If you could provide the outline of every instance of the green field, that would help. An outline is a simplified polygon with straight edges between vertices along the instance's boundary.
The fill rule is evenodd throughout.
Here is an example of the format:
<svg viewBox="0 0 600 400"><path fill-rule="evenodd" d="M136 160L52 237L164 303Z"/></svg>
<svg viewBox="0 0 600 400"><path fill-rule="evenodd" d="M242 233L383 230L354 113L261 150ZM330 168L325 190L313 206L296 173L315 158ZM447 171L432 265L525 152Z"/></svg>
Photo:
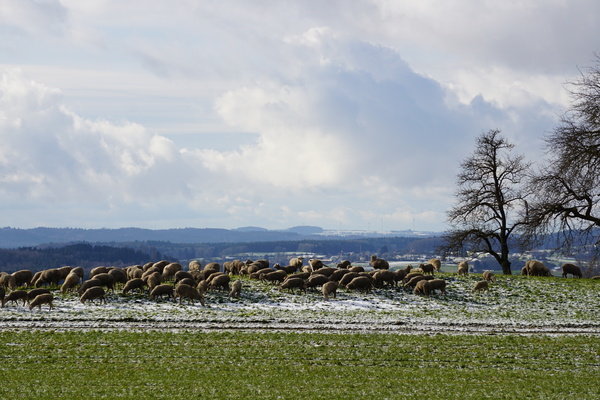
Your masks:
<svg viewBox="0 0 600 400"><path fill-rule="evenodd" d="M76 330L58 331L48 330L32 331L0 331L0 369L3 382L0 386L0 399L72 399L89 398L164 399L216 398L265 399L481 399L600 399L600 337L584 335L480 335L349 333L298 333L234 331L122 331Z"/></svg>

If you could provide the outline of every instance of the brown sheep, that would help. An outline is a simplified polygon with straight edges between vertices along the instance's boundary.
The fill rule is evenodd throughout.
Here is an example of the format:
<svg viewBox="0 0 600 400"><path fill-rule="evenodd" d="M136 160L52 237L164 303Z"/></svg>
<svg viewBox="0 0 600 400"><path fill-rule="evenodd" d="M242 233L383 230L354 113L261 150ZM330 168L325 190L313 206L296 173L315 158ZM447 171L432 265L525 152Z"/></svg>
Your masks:
<svg viewBox="0 0 600 400"><path fill-rule="evenodd" d="M37 289L32 289L27 292L27 302L31 302L35 297L41 294L51 293L50 290L43 288L35 288Z"/></svg>
<svg viewBox="0 0 600 400"><path fill-rule="evenodd" d="M291 258L289 261L289 265L295 267L297 271L297 269L301 269L303 267L303 263L304 257L294 257L296 258Z"/></svg>
<svg viewBox="0 0 600 400"><path fill-rule="evenodd" d="M476 282L473 287L472 290L473 294L474 292L489 291L489 288L488 281L482 280L483 281Z"/></svg>
<svg viewBox="0 0 600 400"><path fill-rule="evenodd" d="M147 276L146 281L146 283L150 290L151 290L161 284L162 279L162 275L161 273L157 271L158 272L154 272Z"/></svg>
<svg viewBox="0 0 600 400"><path fill-rule="evenodd" d="M328 277L330 277L333 273L337 271L337 268L333 267L323 267L313 271L313 274L319 274L324 275Z"/></svg>
<svg viewBox="0 0 600 400"><path fill-rule="evenodd" d="M306 283L306 288L315 288L319 286L323 286L326 283L330 281L328 277L326 275L318 274L312 274L308 279Z"/></svg>
<svg viewBox="0 0 600 400"><path fill-rule="evenodd" d="M365 272L365 271L364 267L360 266L353 266L347 269L351 272L355 272L358 273Z"/></svg>
<svg viewBox="0 0 600 400"><path fill-rule="evenodd" d="M58 267L59 274L60 272L60 277L59 281L65 279L72 270L74 268L70 266L64 266L59 268Z"/></svg>
<svg viewBox="0 0 600 400"><path fill-rule="evenodd" d="M355 278L361 276L361 274L357 272L349 272L343 276L340 280L339 282L339 286L344 287L351 281Z"/></svg>
<svg viewBox="0 0 600 400"><path fill-rule="evenodd" d="M343 276L351 272L347 269L339 269L334 272L333 272L329 278L331 281L338 282L342 279Z"/></svg>
<svg viewBox="0 0 600 400"><path fill-rule="evenodd" d="M288 290L288 291L293 292L293 288L298 288L301 292L305 292L306 294L306 285L304 280L300 278L290 278L285 281L279 286L279 290L289 289Z"/></svg>
<svg viewBox="0 0 600 400"><path fill-rule="evenodd" d="M385 283L390 286L396 286L397 279L397 275L395 272L388 270L379 270L373 275L374 285L376 287L383 287Z"/></svg>
<svg viewBox="0 0 600 400"><path fill-rule="evenodd" d="M192 303L194 299L195 300L199 300L202 305L205 306L204 296L199 293L197 289L191 286L184 284L179 284L176 288L174 298L180 297L179 298L180 305L182 302L182 300L185 296L188 300L188 303Z"/></svg>
<svg viewBox="0 0 600 400"><path fill-rule="evenodd" d="M114 283L119 283L124 284L128 281L127 273L124 269L120 268L113 268L107 273L112 276L114 280Z"/></svg>
<svg viewBox="0 0 600 400"><path fill-rule="evenodd" d="M102 286L102 282L100 280L96 279L87 279L89 280L83 282L79 288L78 291L79 295L83 295L84 294L86 290L92 287Z"/></svg>
<svg viewBox="0 0 600 400"><path fill-rule="evenodd" d="M139 265L134 265L132 266L126 267L125 270L127 275L127 279L129 280L138 278L142 278L143 272L143 268Z"/></svg>
<svg viewBox="0 0 600 400"><path fill-rule="evenodd" d="M20 270L12 273L13 279L14 277L16 287L26 286L27 287L31 286L31 281L33 277L33 275L32 271L25 269L24 270Z"/></svg>
<svg viewBox="0 0 600 400"><path fill-rule="evenodd" d="M370 265L375 269L389 269L389 264L387 260L378 258L375 254L372 254L370 260Z"/></svg>
<svg viewBox="0 0 600 400"><path fill-rule="evenodd" d="M465 261L463 261L458 264L458 270L457 272L459 276L464 275L468 275L469 271L469 266L467 262Z"/></svg>
<svg viewBox="0 0 600 400"><path fill-rule="evenodd" d="M178 263L169 263L163 268L162 277L162 281L170 280L170 279L174 277L175 273L182 270L182 266Z"/></svg>
<svg viewBox="0 0 600 400"><path fill-rule="evenodd" d="M415 276L408 281L409 282L404 283L404 287L409 287L414 288L419 281L424 280L429 280L434 278L432 276L418 275L419 276Z"/></svg>
<svg viewBox="0 0 600 400"><path fill-rule="evenodd" d="M433 265L436 272L440 272L441 270L441 260L437 258L433 258L429 260L428 263Z"/></svg>
<svg viewBox="0 0 600 400"><path fill-rule="evenodd" d="M311 259L310 258L309 263L312 269L312 271L316 271L317 270L325 267L325 264L319 259Z"/></svg>
<svg viewBox="0 0 600 400"><path fill-rule="evenodd" d="M73 273L77 275L79 279L79 283L83 281L84 274L84 270L83 268L79 266L80 267L75 267L70 271Z"/></svg>
<svg viewBox="0 0 600 400"><path fill-rule="evenodd" d="M24 307L28 296L26 291L20 290L14 290L7 295L3 297L2 302L2 308L7 302L11 301L17 304L21 300Z"/></svg>
<svg viewBox="0 0 600 400"><path fill-rule="evenodd" d="M115 280L113 276L111 274L107 273L99 273L101 274L94 275L94 279L98 280L100 281L102 286L104 286L109 290L113 292L114 292L114 286Z"/></svg>
<svg viewBox="0 0 600 400"><path fill-rule="evenodd" d="M204 296L206 293L208 289L208 284L206 280L201 280L196 287L199 293Z"/></svg>
<svg viewBox="0 0 600 400"><path fill-rule="evenodd" d="M5 289L9 289L13 292L17 287L15 278L10 274L3 272L1 273L0 274L0 286L4 288Z"/></svg>
<svg viewBox="0 0 600 400"><path fill-rule="evenodd" d="M576 265L568 263L566 263L561 266L562 272L562 277L565 278L567 277L567 274L571 274L573 278L575 277L582 278L582 273L580 268Z"/></svg>
<svg viewBox="0 0 600 400"><path fill-rule="evenodd" d="M44 284L47 284L51 286L58 286L59 282L62 278L61 270L60 272L59 269L48 269L42 271L38 279L35 283L35 287L39 287Z"/></svg>
<svg viewBox="0 0 600 400"><path fill-rule="evenodd" d="M138 289L141 294L146 283L140 278L135 278L127 281L122 290L122 294L126 294L130 291L135 290L133 289Z"/></svg>
<svg viewBox="0 0 600 400"><path fill-rule="evenodd" d="M89 274L88 279L90 279L96 275L102 273L108 273L109 270L108 267L104 266L99 266L92 269Z"/></svg>
<svg viewBox="0 0 600 400"><path fill-rule="evenodd" d="M190 271L200 271L202 270L202 266L199 260L191 260L188 265L189 272Z"/></svg>
<svg viewBox="0 0 600 400"><path fill-rule="evenodd" d="M411 272L405 276L402 281L403 281L404 285L405 284L415 277L422 276L424 275L420 272Z"/></svg>
<svg viewBox="0 0 600 400"><path fill-rule="evenodd" d="M528 270L526 266L524 266L521 270L521 275L523 276L527 276L528 274Z"/></svg>
<svg viewBox="0 0 600 400"><path fill-rule="evenodd" d="M185 271L177 271L174 275L174 283L177 283L183 279L187 278L191 279L195 281L194 273L193 275L191 272Z"/></svg>
<svg viewBox="0 0 600 400"><path fill-rule="evenodd" d="M275 282L281 283L286 279L287 275L286 271L282 270L278 270L274 271L259 275L262 281Z"/></svg>
<svg viewBox="0 0 600 400"><path fill-rule="evenodd" d="M528 260L525 265L527 269L527 275L530 276L545 276L549 277L552 276L549 270L542 262L535 260Z"/></svg>
<svg viewBox="0 0 600 400"><path fill-rule="evenodd" d="M446 292L446 288L447 284L446 280L442 279L433 279L428 281L429 283L431 294L435 290L440 290L440 293L445 294Z"/></svg>
<svg viewBox="0 0 600 400"><path fill-rule="evenodd" d="M323 297L325 300L329 300L329 296L332 295L335 299L336 297L336 293L338 286L337 282L332 281L330 281L325 283L322 287L322 293Z"/></svg>
<svg viewBox="0 0 600 400"><path fill-rule="evenodd" d="M152 289L149 295L150 300L151 299L155 299L157 297L161 297L161 298L165 295L169 298L173 298L174 300L174 287L168 284L160 284Z"/></svg>
<svg viewBox="0 0 600 400"><path fill-rule="evenodd" d="M40 294L35 297L31 302L29 308L31 310L37 306L41 312L41 307L44 303L45 304L49 305L49 310L53 310L53 304L54 296L50 293L43 293L45 294Z"/></svg>
<svg viewBox="0 0 600 400"><path fill-rule="evenodd" d="M482 279L491 282L496 282L496 278L494 274L490 271L484 271L482 274Z"/></svg>
<svg viewBox="0 0 600 400"><path fill-rule="evenodd" d="M346 285L346 289L351 290L363 290L367 293L370 293L372 288L372 282L370 278L366 276L360 276L353 279Z"/></svg>
<svg viewBox="0 0 600 400"><path fill-rule="evenodd" d="M423 274L433 274L435 269L433 264L420 264L419 267L421 270Z"/></svg>
<svg viewBox="0 0 600 400"><path fill-rule="evenodd" d="M229 284L230 280L230 276L225 274L223 274L216 277L209 282L209 286L211 289L215 289L220 288L224 291L225 291L229 292L230 290Z"/></svg>
<svg viewBox="0 0 600 400"><path fill-rule="evenodd" d="M95 299L99 299L101 303L105 303L106 305L105 293L106 295L105 289L99 286L94 286L89 288L88 288L81 297L80 299L81 303L86 303L84 302L88 300L93 303Z"/></svg>
<svg viewBox="0 0 600 400"><path fill-rule="evenodd" d="M337 264L337 268L340 269L347 269L351 268L351 262L348 260L343 260L342 262Z"/></svg>
<svg viewBox="0 0 600 400"><path fill-rule="evenodd" d="M429 296L431 292L430 282L427 280L421 280L416 283L416 284L414 288L414 294L421 294L427 296Z"/></svg>
<svg viewBox="0 0 600 400"><path fill-rule="evenodd" d="M67 276L61 286L60 293L64 294L74 289L77 285L79 282L79 277L76 273L70 272Z"/></svg>
<svg viewBox="0 0 600 400"><path fill-rule="evenodd" d="M239 297L241 293L242 285L242 281L239 279L232 284L231 292L229 297L234 298L239 298Z"/></svg>
<svg viewBox="0 0 600 400"><path fill-rule="evenodd" d="M283 267L278 264L277 264L273 267L277 270L281 270L286 272L286 274L290 274L297 273L295 272L299 269L296 267L291 265L283 266Z"/></svg>

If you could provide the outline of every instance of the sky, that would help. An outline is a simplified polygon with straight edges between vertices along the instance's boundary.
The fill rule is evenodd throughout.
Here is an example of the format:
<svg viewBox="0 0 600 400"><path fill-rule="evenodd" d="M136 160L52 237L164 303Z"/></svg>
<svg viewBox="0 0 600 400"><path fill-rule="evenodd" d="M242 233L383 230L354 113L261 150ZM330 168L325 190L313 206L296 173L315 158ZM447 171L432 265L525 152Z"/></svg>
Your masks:
<svg viewBox="0 0 600 400"><path fill-rule="evenodd" d="M543 136L551 131L570 102L565 83L580 76L580 70L592 64L600 35L600 3L596 0L415 1L391 0L316 1L262 0L177 1L141 0L0 0L0 225L18 228L47 227L106 228L135 227L158 229L191 227L228 229L250 226L280 229L301 225L317 225L326 229L446 231L446 211L453 205L460 162L473 153L476 137L489 130L499 129L531 163L544 162Z"/></svg>

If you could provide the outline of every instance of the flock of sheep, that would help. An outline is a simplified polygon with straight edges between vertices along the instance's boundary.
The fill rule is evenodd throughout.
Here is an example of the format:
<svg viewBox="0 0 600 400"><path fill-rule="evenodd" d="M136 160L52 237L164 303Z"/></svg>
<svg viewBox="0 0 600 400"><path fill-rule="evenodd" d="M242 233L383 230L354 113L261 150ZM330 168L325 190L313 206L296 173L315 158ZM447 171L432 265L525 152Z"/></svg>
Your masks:
<svg viewBox="0 0 600 400"><path fill-rule="evenodd" d="M220 290L228 292L231 298L239 297L242 289L242 279L232 281L232 277L245 276L249 279L276 284L280 290L297 291L306 293L307 289L320 290L324 299L335 298L338 288L370 292L373 288L396 287L400 285L416 294L428 296L438 290L441 294L446 293L447 280L435 278L434 273L441 271L441 260L434 258L414 269L409 265L402 269L390 270L389 262L374 255L369 262L372 269L366 270L361 266L352 266L348 260L333 267L325 265L320 259L310 259L306 265L303 257L292 258L287 266L276 264L271 267L268 260L246 261L236 260L223 263L209 263L203 266L196 260L191 261L185 271L179 263L164 261L124 267L96 267L90 271L88 279L84 281L84 270L80 267L65 267L43 270L34 274L28 270L21 270L10 274L0 271L0 297L3 307L9 302L29 304L29 310L47 304L52 311L54 296L50 288L59 286L62 294L77 291L81 302L92 301L106 302L105 296L107 291L114 291L118 285L124 294L136 291L142 294L147 293L150 299L166 297L181 303L185 297L189 303L197 301L205 306L205 296L208 290ZM529 260L522 271L522 275L533 276L552 276L547 267L539 261ZM489 270L482 273L482 280L475 283L471 292L489 291L489 282L495 282L496 278ZM583 277L580 268L573 264L563 264L563 278L570 274L574 277ZM469 274L469 264L464 261L458 265L457 274L462 277Z"/></svg>

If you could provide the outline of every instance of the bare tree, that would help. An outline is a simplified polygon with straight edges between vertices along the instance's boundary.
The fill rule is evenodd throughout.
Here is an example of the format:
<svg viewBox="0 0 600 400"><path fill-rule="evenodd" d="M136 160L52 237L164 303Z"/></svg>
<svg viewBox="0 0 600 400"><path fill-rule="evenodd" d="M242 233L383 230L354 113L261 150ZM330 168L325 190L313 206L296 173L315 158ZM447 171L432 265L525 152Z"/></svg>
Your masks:
<svg viewBox="0 0 600 400"><path fill-rule="evenodd" d="M564 252L569 252L575 246L581 251L580 246L592 245L595 249L600 242L599 232L600 222L600 56L596 54L595 65L581 71L579 79L567 83L572 102L570 107L561 118L559 124L545 139L550 160L536 172L531 181L531 185L536 195L531 205L530 235L538 238L548 234L557 234L558 244Z"/></svg>
<svg viewBox="0 0 600 400"><path fill-rule="evenodd" d="M446 252L464 249L478 253L489 253L498 261L504 274L511 274L509 256L511 243L511 235L523 229L527 221L527 193L523 188L531 164L524 161L523 156L511 156L514 145L501 136L499 130L489 130L477 139L475 151L471 156L461 163L461 171L457 177L456 204L446 213L451 229L444 235L445 243L441 248Z"/></svg>

